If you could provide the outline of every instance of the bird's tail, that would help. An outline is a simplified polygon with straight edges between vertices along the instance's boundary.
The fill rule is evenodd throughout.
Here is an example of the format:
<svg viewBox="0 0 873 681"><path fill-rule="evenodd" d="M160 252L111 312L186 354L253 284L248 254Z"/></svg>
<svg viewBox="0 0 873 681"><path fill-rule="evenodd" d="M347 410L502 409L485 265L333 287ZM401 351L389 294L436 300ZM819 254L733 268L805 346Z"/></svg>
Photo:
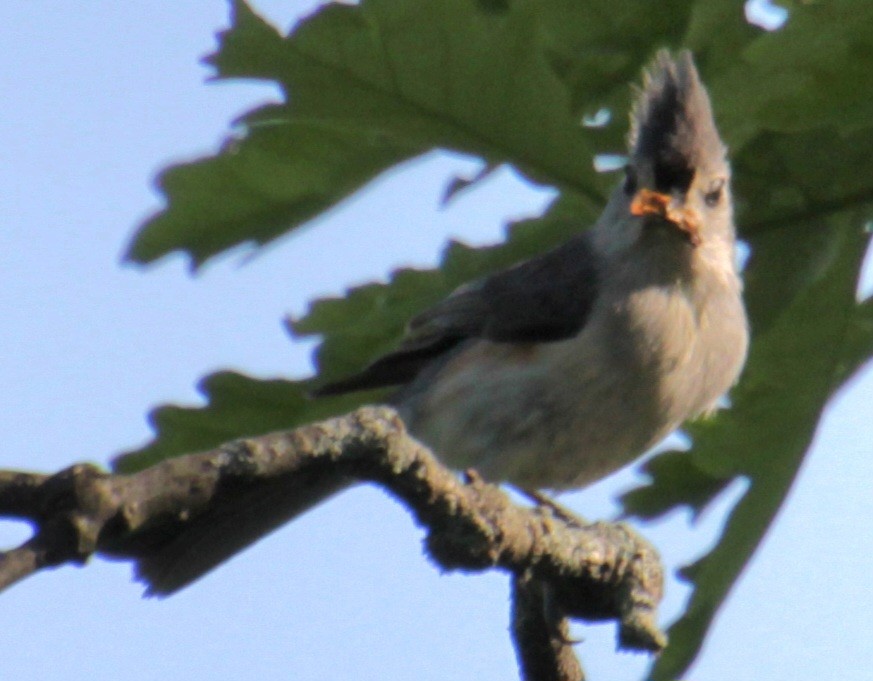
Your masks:
<svg viewBox="0 0 873 681"><path fill-rule="evenodd" d="M281 480L259 485L247 491L239 490L216 504L207 512L187 521L169 532L164 531L139 552L136 571L137 578L147 584L147 595L164 596L169 595L189 585L232 556L316 505L351 485L353 481L327 471L313 471L311 475L297 475L293 481Z"/></svg>

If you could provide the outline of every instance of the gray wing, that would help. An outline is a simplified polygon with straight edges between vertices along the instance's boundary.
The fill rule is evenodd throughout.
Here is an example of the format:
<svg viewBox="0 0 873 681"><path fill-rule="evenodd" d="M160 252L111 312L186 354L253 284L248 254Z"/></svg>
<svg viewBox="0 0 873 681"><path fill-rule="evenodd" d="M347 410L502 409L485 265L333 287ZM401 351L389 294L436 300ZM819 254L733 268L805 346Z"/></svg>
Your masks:
<svg viewBox="0 0 873 681"><path fill-rule="evenodd" d="M325 385L314 392L316 397L404 384L415 378L425 367L464 340L476 338L502 343L538 343L559 341L576 335L584 326L597 295L601 264L587 234L582 234L551 251L461 287L441 302L412 319L398 348L378 359L361 372L346 379Z"/></svg>

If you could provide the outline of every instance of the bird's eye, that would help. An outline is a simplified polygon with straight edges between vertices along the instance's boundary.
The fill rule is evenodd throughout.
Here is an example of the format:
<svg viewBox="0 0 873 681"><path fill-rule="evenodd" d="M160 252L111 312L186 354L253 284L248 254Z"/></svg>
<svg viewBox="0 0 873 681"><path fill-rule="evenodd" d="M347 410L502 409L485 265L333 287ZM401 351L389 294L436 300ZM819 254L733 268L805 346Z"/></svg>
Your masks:
<svg viewBox="0 0 873 681"><path fill-rule="evenodd" d="M638 183L635 169L630 165L626 165L624 169L625 171L625 179L623 187L623 191L629 196L636 193Z"/></svg>
<svg viewBox="0 0 873 681"><path fill-rule="evenodd" d="M714 207L718 205L722 196L725 183L724 178L718 178L712 182L708 190L704 196L705 203L710 207Z"/></svg>

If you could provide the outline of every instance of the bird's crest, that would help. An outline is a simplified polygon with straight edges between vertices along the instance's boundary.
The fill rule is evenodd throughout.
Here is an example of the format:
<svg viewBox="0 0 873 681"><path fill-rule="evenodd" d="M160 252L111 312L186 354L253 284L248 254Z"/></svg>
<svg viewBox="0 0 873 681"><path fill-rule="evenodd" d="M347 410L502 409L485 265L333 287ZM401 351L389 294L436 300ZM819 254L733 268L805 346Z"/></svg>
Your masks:
<svg viewBox="0 0 873 681"><path fill-rule="evenodd" d="M644 73L643 86L639 90L631 114L631 127L628 142L633 159L647 159L653 162L656 189L665 192L675 188L687 189L696 169L724 159L727 151L716 130L708 95L700 80L690 52L684 49L673 58L667 50L660 50L651 65Z"/></svg>

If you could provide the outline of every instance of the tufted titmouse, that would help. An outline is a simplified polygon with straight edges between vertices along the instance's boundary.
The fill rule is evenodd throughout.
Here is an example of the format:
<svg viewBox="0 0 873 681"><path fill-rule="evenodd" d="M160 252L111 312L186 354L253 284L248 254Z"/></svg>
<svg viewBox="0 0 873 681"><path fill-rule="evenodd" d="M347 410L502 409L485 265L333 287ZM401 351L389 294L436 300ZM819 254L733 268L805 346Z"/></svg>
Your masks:
<svg viewBox="0 0 873 681"><path fill-rule="evenodd" d="M674 58L662 50L647 73L631 115L628 162L623 183L614 190L596 226L547 253L465 286L416 318L398 348L349 379L323 387L320 395L398 385L393 401L411 432L452 466L476 469L485 479L510 482L525 488L577 488L608 475L642 454L687 419L709 411L740 375L749 338L736 263L729 166L711 114L710 103L688 51ZM212 528L205 536L182 537L140 564L139 573L155 593L169 593L189 583L237 551L337 490L337 485L313 485L297 498L285 498L260 509L261 516L225 529Z"/></svg>

